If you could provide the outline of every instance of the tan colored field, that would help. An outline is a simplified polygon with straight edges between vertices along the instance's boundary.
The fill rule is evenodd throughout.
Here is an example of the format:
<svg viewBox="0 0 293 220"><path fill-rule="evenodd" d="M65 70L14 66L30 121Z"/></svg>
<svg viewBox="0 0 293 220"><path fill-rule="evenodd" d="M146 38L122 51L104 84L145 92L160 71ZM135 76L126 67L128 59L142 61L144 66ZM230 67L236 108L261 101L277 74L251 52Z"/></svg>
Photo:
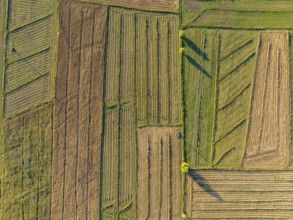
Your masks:
<svg viewBox="0 0 293 220"><path fill-rule="evenodd" d="M137 187L138 219L179 219L181 215L181 180L180 165L182 161L182 139L180 139L180 133L183 128L177 127L146 127L138 129L138 185Z"/></svg>
<svg viewBox="0 0 293 220"><path fill-rule="evenodd" d="M289 71L288 32L263 32L260 36L260 46L256 69L250 119L250 123L248 132L246 148L246 157L244 161L244 167L278 168L282 168L286 167L288 163L290 139L289 92Z"/></svg>
<svg viewBox="0 0 293 220"><path fill-rule="evenodd" d="M63 3L61 7L59 39L59 46L58 67L56 79L56 92L55 124L54 131L55 139L53 151L53 186L52 219L72 219L76 218L83 219L87 216L94 220L99 217L100 165L102 117L103 95L102 97L103 85L103 59L99 59L103 56L105 49L105 42L106 8L98 5L92 5L77 3Z"/></svg>
<svg viewBox="0 0 293 220"><path fill-rule="evenodd" d="M242 171L238 170L230 171L201 170L203 171L190 170L187 174L185 183L186 195L185 199L186 205L186 214L191 219L280 219L292 219L293 194L291 193L293 176L292 171Z"/></svg>

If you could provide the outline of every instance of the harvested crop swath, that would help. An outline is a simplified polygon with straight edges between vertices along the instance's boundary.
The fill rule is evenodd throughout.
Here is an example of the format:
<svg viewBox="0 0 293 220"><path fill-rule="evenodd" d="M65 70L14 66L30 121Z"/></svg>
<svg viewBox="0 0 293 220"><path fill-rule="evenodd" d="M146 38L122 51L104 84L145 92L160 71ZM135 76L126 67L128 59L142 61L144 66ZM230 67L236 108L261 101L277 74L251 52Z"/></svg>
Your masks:
<svg viewBox="0 0 293 220"><path fill-rule="evenodd" d="M52 46L53 21L53 17L52 15L31 24L29 24L19 29L13 31L8 34L8 46L9 50L7 50L7 62L9 63L17 61L28 56L36 54ZM34 44L30 43L34 41Z"/></svg>
<svg viewBox="0 0 293 220"><path fill-rule="evenodd" d="M170 108L170 116L169 124L181 124L182 122L182 85L181 74L179 74L180 70L179 69L179 55L178 51L179 47L179 42L178 31L179 25L177 17L173 17L169 19L169 27L168 25L169 33L169 68L169 76L170 81L168 85L170 89L168 96L172 97L169 104Z"/></svg>
<svg viewBox="0 0 293 220"><path fill-rule="evenodd" d="M96 5L74 2L76 3L65 3L61 4L61 29L59 37L59 48L60 54L57 71L56 80L55 132L55 138L53 155L55 163L53 169L53 185L52 218L62 219L79 218L84 219L87 215L96 220L100 215L100 169L103 107L104 59L100 58L104 56L105 48L106 22L107 14L106 8Z"/></svg>
<svg viewBox="0 0 293 220"><path fill-rule="evenodd" d="M147 80L149 84L148 85L148 101L147 99L148 107L148 120L149 124L153 124L157 123L158 119L158 65L158 21L155 17L155 19L149 19L148 24L147 39L148 37L148 75L147 73L148 78Z"/></svg>
<svg viewBox="0 0 293 220"><path fill-rule="evenodd" d="M7 29L5 34L7 34L6 42L5 61L5 81L4 85L5 91L5 114L10 115L29 107L47 101L51 98L51 76L53 60L54 47L53 43L55 38L55 29L54 25L55 17L54 13L55 7L54 1L43 1L45 0L33 1L30 0L25 2L17 0L13 1L7 1L7 6L9 9L7 20Z"/></svg>
<svg viewBox="0 0 293 220"><path fill-rule="evenodd" d="M132 11L128 13L121 10L111 10L109 24L110 32L108 38L108 49L106 80L106 94L105 99L106 115L104 131L103 176L103 186L102 215L105 218L110 218L116 215L128 219L134 218L135 212L134 208L135 188L135 157L136 153L135 124L134 98L135 84L135 27L135 15Z"/></svg>
<svg viewBox="0 0 293 220"><path fill-rule="evenodd" d="M119 189L120 189L118 197L119 209L119 216L123 215L127 218L126 216L134 218L135 213L133 209L134 208L135 188L135 175L136 167L135 163L136 159L135 157L136 153L135 122L134 102L135 76L135 13L125 13L122 18L122 24L121 29L122 33L121 46L122 49L121 54L121 63L122 65L120 79L120 95L120 105L119 138L120 142L119 143Z"/></svg>
<svg viewBox="0 0 293 220"><path fill-rule="evenodd" d="M134 89L135 83L134 79L135 75L135 36L135 14L133 13L125 13L127 14L123 15L121 30L122 34L121 45L121 63L122 69L121 67L120 84L120 98L122 102L126 102L133 101L134 93Z"/></svg>
<svg viewBox="0 0 293 220"><path fill-rule="evenodd" d="M248 166L279 167L283 167L287 166L287 161L290 142L289 101L289 93L288 83L289 79L288 44L288 32L265 32L260 34L260 45L257 65L256 70L251 112L250 124L248 132L248 137L246 148L246 159L244 165Z"/></svg>
<svg viewBox="0 0 293 220"><path fill-rule="evenodd" d="M137 15L137 34L136 39L137 45L141 45L140 46L136 48L136 54L137 58L136 59L137 63L136 72L136 92L137 102L136 100L137 106L137 117L138 123L144 124L147 123L147 109L148 105L147 100L148 89L147 76L148 71L147 56L148 39L146 34L148 30L148 22L146 17L144 16Z"/></svg>
<svg viewBox="0 0 293 220"><path fill-rule="evenodd" d="M178 21L176 17L170 15L163 17L156 14L140 13L137 16L137 31L136 54L137 58L136 77L136 85L137 111L138 123L140 126L152 124L152 125L161 124L163 125L170 124L174 125L182 123L181 92L181 76L179 73L179 57L178 52L179 48L178 29Z"/></svg>
<svg viewBox="0 0 293 220"><path fill-rule="evenodd" d="M6 92L9 91L13 90L28 83L33 80L45 74L50 72L51 66L51 54L49 50L47 50L39 54L29 57L21 61L12 64L7 66L5 77L5 88Z"/></svg>
<svg viewBox="0 0 293 220"><path fill-rule="evenodd" d="M169 77L169 66L171 66L169 62L169 55L168 55L170 51L169 42L169 23L168 19L162 19L158 24L158 32L159 34L158 41L161 46L159 52L158 63L159 61L159 74L158 79L159 87L159 103L160 103L158 107L160 109L158 110L159 116L158 114L160 124L168 124L169 120L169 112L171 107L168 105L170 101L169 92L170 88L169 86L170 82Z"/></svg>
<svg viewBox="0 0 293 220"><path fill-rule="evenodd" d="M119 157L120 155L119 166L119 190L120 188L119 197L119 206L120 211L128 211L122 209L127 206L134 206L134 199L135 193L134 193L136 182L135 184L136 165L135 160L136 162L136 146L135 127L133 126L135 122L134 119L133 105L128 105L130 106L124 105L121 110L121 115L120 146L120 150Z"/></svg>
<svg viewBox="0 0 293 220"><path fill-rule="evenodd" d="M138 129L138 183L137 187L138 219L159 219L180 218L180 195L181 183L180 170L179 170L182 154L181 156L182 139L180 139L178 134L182 131L180 127L145 127Z"/></svg>
<svg viewBox="0 0 293 220"><path fill-rule="evenodd" d="M121 64L120 63L120 59L118 59L120 56L121 50L120 45L121 47L121 32L120 34L121 28L121 14L119 13L115 13L111 10L109 17L110 16L111 20L109 23L108 50L107 51L108 56L107 61L107 69L105 91L106 89L105 100L106 102L113 101L113 104L114 103L118 102L119 92L119 77Z"/></svg>
<svg viewBox="0 0 293 220"><path fill-rule="evenodd" d="M108 205L116 205L118 192L117 194L118 174L118 144L119 143L118 136L118 123L119 117L117 109L113 110L111 109L106 112L105 129L104 139L103 154L103 171L102 200L102 204L104 209L108 207Z"/></svg>
<svg viewBox="0 0 293 220"><path fill-rule="evenodd" d="M11 7L11 12L9 18L9 29L13 29L23 25L23 23L27 23L32 22L41 17L53 13L54 9L55 2L53 0L47 1L49 0L28 0L24 1L20 0L8 0L10 9Z"/></svg>
<svg viewBox="0 0 293 220"><path fill-rule="evenodd" d="M22 87L17 88L17 89L6 95L5 96L5 113L7 114L11 114L21 110L22 109L28 106L42 102L47 100L50 98L51 86L51 79L49 74L45 74L39 78L34 81L31 82Z"/></svg>
<svg viewBox="0 0 293 220"><path fill-rule="evenodd" d="M5 191L2 196L3 206L2 219L29 218L43 218L51 215L51 159L52 137L52 104L47 104L38 108L25 112L20 115L6 121L4 125L5 129L4 137L5 145L4 151L3 188Z"/></svg>

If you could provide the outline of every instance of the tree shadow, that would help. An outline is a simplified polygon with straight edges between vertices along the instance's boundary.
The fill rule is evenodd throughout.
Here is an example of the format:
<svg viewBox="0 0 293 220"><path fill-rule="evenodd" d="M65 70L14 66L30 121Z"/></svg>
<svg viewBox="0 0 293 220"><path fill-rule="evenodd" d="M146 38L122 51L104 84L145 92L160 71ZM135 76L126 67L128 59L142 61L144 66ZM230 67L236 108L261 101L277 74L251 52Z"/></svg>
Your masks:
<svg viewBox="0 0 293 220"><path fill-rule="evenodd" d="M215 191L214 191L208 183L208 181L198 173L195 171L188 170L187 175L191 177L193 181L194 181L206 192L218 200L222 202L223 202L223 200L221 196Z"/></svg>
<svg viewBox="0 0 293 220"><path fill-rule="evenodd" d="M183 38L183 42L197 54L203 58L205 60L209 60L208 55L202 50L193 42L189 39L185 37Z"/></svg>
<svg viewBox="0 0 293 220"><path fill-rule="evenodd" d="M190 56L189 55L185 55L189 62L197 69L209 78L211 79L212 77L202 66L195 61L195 59L194 59Z"/></svg>

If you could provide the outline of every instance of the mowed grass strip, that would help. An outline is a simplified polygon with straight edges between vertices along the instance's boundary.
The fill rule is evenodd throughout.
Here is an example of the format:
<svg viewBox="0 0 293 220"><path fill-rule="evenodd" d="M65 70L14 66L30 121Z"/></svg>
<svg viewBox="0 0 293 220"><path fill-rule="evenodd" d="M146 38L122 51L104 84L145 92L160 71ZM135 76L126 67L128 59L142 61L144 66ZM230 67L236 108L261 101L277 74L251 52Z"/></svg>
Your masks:
<svg viewBox="0 0 293 220"><path fill-rule="evenodd" d="M133 105L127 105L122 107L121 111L122 111L121 115L120 146L120 163L119 168L120 166L119 187L120 190L119 195L119 206L123 206L128 203L133 201L135 193L135 186L134 182L136 174L135 170L136 170L135 166L136 156L135 129L134 125L135 121L134 118Z"/></svg>
<svg viewBox="0 0 293 220"><path fill-rule="evenodd" d="M184 86L185 116L184 120L185 130L186 151L185 155L187 160L191 167L195 167L198 162L196 150L197 142L197 138L199 130L197 125L199 124L198 117L198 112L200 100L201 98L198 92L201 78L200 71L190 62L194 60L198 62L199 58L196 53L193 49L183 42L186 50L186 55L183 60L184 70ZM193 42L197 42L197 46L201 40L201 32L195 29L189 29L186 33L186 38Z"/></svg>
<svg viewBox="0 0 293 220"><path fill-rule="evenodd" d="M147 92L148 94L147 87L148 83L147 78L148 68L147 59L148 37L146 34L148 29L148 21L146 17L142 15L138 14L136 20L137 18L137 30L136 37L137 45L141 45L138 47L136 47L137 64L136 69L136 90L137 116L138 124L145 124L147 120L147 105L148 107L147 98Z"/></svg>
<svg viewBox="0 0 293 220"><path fill-rule="evenodd" d="M131 12L129 13L125 13L121 15L121 59L121 73L119 81L119 166L118 187L119 191L118 200L119 205L118 209L119 215L130 216L136 215L132 207L134 206L135 186L135 159L136 151L135 126L136 122L135 117L134 96L135 86L135 31L136 26L135 14Z"/></svg>
<svg viewBox="0 0 293 220"><path fill-rule="evenodd" d="M118 165L119 160L117 160L118 156L118 149L119 145L118 138L119 138L118 133L119 132L118 127L119 118L118 109L110 109L106 111L105 128L103 151L103 162L102 167L103 171L102 182L103 180L102 191L102 207L108 207L109 204L114 205L117 212L118 194Z"/></svg>
<svg viewBox="0 0 293 220"><path fill-rule="evenodd" d="M120 88L120 97L122 100L129 101L133 101L134 93L134 87L136 82L134 81L135 73L135 36L136 38L135 31L135 14L133 13L125 13L123 16L122 20L121 35L121 47L122 45L121 52L121 65Z"/></svg>
<svg viewBox="0 0 293 220"><path fill-rule="evenodd" d="M115 103L118 101L119 91L119 83L120 63L120 59L116 59L120 57L121 48L116 45L120 45L121 18L121 14L114 11L110 11L110 15L109 13L110 18L108 34L108 39L107 60L107 66L106 83L105 88L106 92L105 97L105 101L114 101Z"/></svg>
<svg viewBox="0 0 293 220"><path fill-rule="evenodd" d="M195 27L227 28L238 29L254 29L283 28L292 28L293 26L289 21L292 16L292 12L280 12L276 11L272 12L259 12L255 11L251 12L247 11L238 11L230 10L232 11L224 10L207 10L201 14L194 22L192 22L190 26Z"/></svg>
<svg viewBox="0 0 293 220"><path fill-rule="evenodd" d="M169 124L179 125L182 124L182 77L180 73L179 75L180 70L179 63L180 57L178 52L179 50L179 37L178 33L179 27L179 22L177 18L176 17L172 17L169 21L169 69L170 79L169 86L170 90L169 94L171 98L169 105L170 111L170 120Z"/></svg>
<svg viewBox="0 0 293 220"><path fill-rule="evenodd" d="M213 122L215 103L215 83L217 76L217 65L216 67L218 53L217 46L217 32L213 31L204 31L197 29L190 29L186 32L186 36L183 40L183 44L186 49L186 52L184 56L184 88L185 102L186 150L187 161L189 162L191 167L199 166L210 165L213 133Z"/></svg>
<svg viewBox="0 0 293 220"><path fill-rule="evenodd" d="M159 65L159 74L158 78L159 86L159 120L160 124L168 124L169 120L169 112L171 107L169 107L169 103L171 94L169 94L169 90L170 90L169 86L170 84L169 69L170 65L169 54L170 49L169 46L169 39L170 35L169 28L169 23L168 19L163 19L159 21L158 22L158 30L159 36L158 43L160 46L158 55Z"/></svg>
<svg viewBox="0 0 293 220"><path fill-rule="evenodd" d="M148 76L148 109L149 122L150 124L154 124L158 122L158 68L158 20L155 18L151 19L149 19L149 25L147 35L148 33L148 63L149 67Z"/></svg>
<svg viewBox="0 0 293 220"><path fill-rule="evenodd" d="M182 113L181 102L182 98L181 79L181 75L178 74L179 68L179 57L178 52L179 48L178 29L179 25L176 16L169 16L163 17L159 14L138 13L137 16L137 41L136 45L137 55L137 62L138 64L136 69L137 89L137 106L138 122L140 126L151 124L153 125L158 124L162 125L167 124L171 124L175 125L182 124Z"/></svg>

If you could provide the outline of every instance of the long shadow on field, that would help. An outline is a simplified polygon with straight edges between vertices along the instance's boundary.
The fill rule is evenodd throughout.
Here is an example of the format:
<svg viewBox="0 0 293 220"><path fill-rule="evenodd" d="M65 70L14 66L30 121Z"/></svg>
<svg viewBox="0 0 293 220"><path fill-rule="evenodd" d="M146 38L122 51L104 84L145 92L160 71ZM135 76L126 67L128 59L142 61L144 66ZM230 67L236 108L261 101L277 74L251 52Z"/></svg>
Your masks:
<svg viewBox="0 0 293 220"><path fill-rule="evenodd" d="M189 39L185 37L183 38L184 46L188 46L190 48L197 54L203 58L205 60L209 60L209 59L206 53L202 50L193 42Z"/></svg>
<svg viewBox="0 0 293 220"><path fill-rule="evenodd" d="M187 173L192 179L194 181L206 192L218 200L222 202L223 202L223 200L219 194L211 188L211 186L209 185L207 180L198 173L195 171L190 171L190 169Z"/></svg>
<svg viewBox="0 0 293 220"><path fill-rule="evenodd" d="M185 55L189 62L197 69L202 73L207 76L207 77L211 79L212 77L203 67L194 60L191 56L187 55Z"/></svg>

